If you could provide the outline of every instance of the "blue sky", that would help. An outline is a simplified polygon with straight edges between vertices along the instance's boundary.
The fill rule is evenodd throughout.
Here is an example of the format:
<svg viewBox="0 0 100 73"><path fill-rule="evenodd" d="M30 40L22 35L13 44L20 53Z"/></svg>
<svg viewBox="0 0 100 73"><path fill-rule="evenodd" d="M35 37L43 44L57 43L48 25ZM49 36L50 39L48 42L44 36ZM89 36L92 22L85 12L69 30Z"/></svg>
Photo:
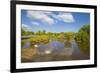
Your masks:
<svg viewBox="0 0 100 73"><path fill-rule="evenodd" d="M90 24L90 14L88 13L84 13L80 12L82 13L76 12L69 12L53 11L36 11L32 10L34 11L30 10L21 10L21 22L22 28L28 31L31 31L36 32L40 30L40 31L45 30L47 31L45 32L59 32L57 33L62 32L76 32L84 25Z"/></svg>

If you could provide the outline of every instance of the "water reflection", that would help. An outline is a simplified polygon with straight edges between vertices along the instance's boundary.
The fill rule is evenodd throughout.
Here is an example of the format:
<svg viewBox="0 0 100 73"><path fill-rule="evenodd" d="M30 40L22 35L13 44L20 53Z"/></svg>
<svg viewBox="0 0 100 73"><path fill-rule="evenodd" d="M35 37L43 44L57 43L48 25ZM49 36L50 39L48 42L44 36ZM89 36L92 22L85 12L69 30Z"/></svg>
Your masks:
<svg viewBox="0 0 100 73"><path fill-rule="evenodd" d="M88 59L89 57L83 54L78 47L78 46L75 40L72 40L71 43L71 47L68 48L67 45L68 44L62 43L56 40L53 40L51 41L47 44L37 44L33 45L35 46L36 49L37 47L37 54L36 58L35 58L30 61L35 62L50 61L54 61L58 60L56 61L63 60L73 60L80 59L78 60L83 59ZM28 40L26 43L22 48L29 48L30 47L30 43Z"/></svg>

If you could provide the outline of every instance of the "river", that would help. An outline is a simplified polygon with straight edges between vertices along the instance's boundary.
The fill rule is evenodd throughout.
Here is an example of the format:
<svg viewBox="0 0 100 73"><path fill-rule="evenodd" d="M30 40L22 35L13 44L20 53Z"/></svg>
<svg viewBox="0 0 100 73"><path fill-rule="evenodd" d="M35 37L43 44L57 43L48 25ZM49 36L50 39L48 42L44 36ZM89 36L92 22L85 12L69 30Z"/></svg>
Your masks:
<svg viewBox="0 0 100 73"><path fill-rule="evenodd" d="M36 44L36 47L38 51L37 52L37 57L36 58L31 60L33 62L39 62L50 61L54 61L69 60L82 60L89 59L89 57L82 53L78 47L78 46L75 40L72 40L71 43L71 47L67 47L66 48L67 44L65 46L65 43L62 43L56 40L54 40L50 41L47 45L41 44L37 45L39 44ZM26 43L22 48L26 48L30 47L30 43L28 40Z"/></svg>

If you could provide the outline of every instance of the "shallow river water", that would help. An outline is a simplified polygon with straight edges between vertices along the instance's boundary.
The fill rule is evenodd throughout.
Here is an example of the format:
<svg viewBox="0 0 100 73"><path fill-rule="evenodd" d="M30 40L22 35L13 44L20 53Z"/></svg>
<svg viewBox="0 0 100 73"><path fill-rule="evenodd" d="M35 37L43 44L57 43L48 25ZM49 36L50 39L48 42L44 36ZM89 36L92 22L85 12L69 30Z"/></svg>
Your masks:
<svg viewBox="0 0 100 73"><path fill-rule="evenodd" d="M34 59L33 59L29 61L35 62L50 61L55 61L58 60L56 61L65 60L82 60L89 59L89 57L82 53L78 47L78 46L75 40L72 40L71 43L71 47L67 47L67 43L65 46L65 43L62 43L56 40L52 40L54 41L50 41L47 45L39 44L40 45L36 44L36 45L38 52L37 57ZM26 43L22 48L26 48L30 47L30 43L28 40Z"/></svg>

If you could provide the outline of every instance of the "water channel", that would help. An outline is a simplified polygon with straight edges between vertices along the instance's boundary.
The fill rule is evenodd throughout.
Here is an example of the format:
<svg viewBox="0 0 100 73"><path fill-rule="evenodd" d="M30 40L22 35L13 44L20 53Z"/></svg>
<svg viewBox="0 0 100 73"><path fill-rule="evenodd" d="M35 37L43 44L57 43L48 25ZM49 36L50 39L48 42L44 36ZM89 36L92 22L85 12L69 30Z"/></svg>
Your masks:
<svg viewBox="0 0 100 73"><path fill-rule="evenodd" d="M38 44L34 45L36 46L38 51L36 52L38 53L36 58L31 60L33 62L40 62L44 61L42 62L47 61L54 61L69 60L84 60L89 59L89 57L81 52L80 49L79 49L77 44L75 40L72 40L71 43L71 47L67 47L67 43L66 45L63 41L63 43L56 40L51 40L53 41L49 40L51 41L47 44L46 45L42 44ZM30 41L27 41L23 47L22 45L22 49L25 48L29 48L30 46Z"/></svg>

